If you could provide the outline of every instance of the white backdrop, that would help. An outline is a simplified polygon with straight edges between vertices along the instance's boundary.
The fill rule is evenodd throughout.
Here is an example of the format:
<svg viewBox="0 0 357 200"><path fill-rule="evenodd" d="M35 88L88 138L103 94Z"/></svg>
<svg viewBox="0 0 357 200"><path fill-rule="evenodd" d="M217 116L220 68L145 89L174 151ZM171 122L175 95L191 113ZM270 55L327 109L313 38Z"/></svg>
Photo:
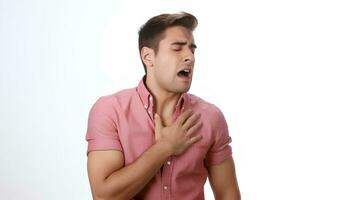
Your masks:
<svg viewBox="0 0 357 200"><path fill-rule="evenodd" d="M315 0L285 1L281 0L265 1L261 0L245 1L135 1L51 0L13 1L0 0L0 199L66 200L91 199L86 170L86 147L85 134L89 109L98 97L129 87L135 87L144 73L137 49L137 30L149 17L166 12L188 11L197 16L199 23L195 36L197 46L195 73L191 92L219 106L225 115L229 126L240 189L244 200L255 200L270 199L275 200L356 199L357 173L356 145L357 123L357 5L351 0L327 1ZM206 199L214 199L207 181L206 188Z"/></svg>

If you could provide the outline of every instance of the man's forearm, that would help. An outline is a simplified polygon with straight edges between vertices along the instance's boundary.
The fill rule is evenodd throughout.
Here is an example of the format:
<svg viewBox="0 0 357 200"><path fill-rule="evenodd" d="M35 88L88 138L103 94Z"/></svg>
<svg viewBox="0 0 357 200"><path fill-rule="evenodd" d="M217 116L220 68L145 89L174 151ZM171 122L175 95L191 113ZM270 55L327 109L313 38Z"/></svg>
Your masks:
<svg viewBox="0 0 357 200"><path fill-rule="evenodd" d="M221 198L219 199L222 200L241 200L241 198L240 193L235 191L236 192L228 193L230 194L226 194Z"/></svg>
<svg viewBox="0 0 357 200"><path fill-rule="evenodd" d="M160 142L155 144L146 151L135 161L129 165L122 168L116 171L106 178L104 182L103 189L105 196L109 199L130 199L132 198L143 189L146 184L152 179L163 164L166 160L171 154L169 147L165 144Z"/></svg>

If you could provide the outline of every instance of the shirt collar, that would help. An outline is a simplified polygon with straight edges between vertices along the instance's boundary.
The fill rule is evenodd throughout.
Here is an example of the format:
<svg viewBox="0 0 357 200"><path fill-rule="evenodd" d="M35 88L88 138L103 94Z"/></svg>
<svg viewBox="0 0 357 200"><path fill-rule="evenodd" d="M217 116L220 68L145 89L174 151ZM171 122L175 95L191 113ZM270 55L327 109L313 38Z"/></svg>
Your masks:
<svg viewBox="0 0 357 200"><path fill-rule="evenodd" d="M142 102L144 107L147 109L151 110L152 113L153 111L153 97L152 95L147 88L145 84L146 76L145 74L139 83L137 89L137 91ZM182 112L183 111L189 108L190 104L189 98L189 94L187 93L182 93L176 105L176 111Z"/></svg>

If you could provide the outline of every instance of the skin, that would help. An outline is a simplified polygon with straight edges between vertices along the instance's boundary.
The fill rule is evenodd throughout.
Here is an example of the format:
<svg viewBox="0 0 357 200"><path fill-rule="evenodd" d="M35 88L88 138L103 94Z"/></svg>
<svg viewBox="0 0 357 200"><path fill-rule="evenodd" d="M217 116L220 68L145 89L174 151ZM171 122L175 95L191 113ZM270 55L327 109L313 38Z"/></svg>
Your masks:
<svg viewBox="0 0 357 200"><path fill-rule="evenodd" d="M176 26L165 29L165 37L159 42L159 49L156 55L153 49L146 47L142 48L141 53L141 57L147 68L147 74L145 84L154 97L155 121L155 135L156 141L154 145L146 151L135 161L129 165L124 166L124 160L123 153L119 151L93 151L88 154L87 168L93 199L97 200L126 199L131 199L144 188L144 187L159 171L161 167L169 156L181 154L194 143L200 140L203 136L197 135L197 131L201 128L202 124L199 114L195 114L192 110L185 110L174 122L173 117L175 106L181 94L190 90L192 76L190 80L183 80L177 76L178 71L184 67L190 67L193 73L194 61L194 52L195 46L192 32L181 26ZM229 158L220 164L208 167L210 183L216 199L228 200L240 200L240 195L235 173L233 159Z"/></svg>
<svg viewBox="0 0 357 200"><path fill-rule="evenodd" d="M170 123L173 115L175 106L181 94L188 91L190 89L192 78L188 81L182 81L177 75L178 71L184 67L191 67L193 73L195 59L194 55L195 47L194 40L192 32L183 27L176 26L166 29L165 34L165 38L160 41L157 54L156 55L153 49L146 47L142 48L141 54L144 62L147 67L147 74L146 85L153 96L154 96L155 102L156 113L163 117L165 124Z"/></svg>

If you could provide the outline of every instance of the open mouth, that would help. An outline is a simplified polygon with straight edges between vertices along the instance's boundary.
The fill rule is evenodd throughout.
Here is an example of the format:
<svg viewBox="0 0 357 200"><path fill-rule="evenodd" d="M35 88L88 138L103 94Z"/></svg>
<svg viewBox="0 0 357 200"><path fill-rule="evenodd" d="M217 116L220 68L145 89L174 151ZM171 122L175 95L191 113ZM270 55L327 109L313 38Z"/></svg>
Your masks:
<svg viewBox="0 0 357 200"><path fill-rule="evenodd" d="M189 78L191 73L191 70L189 69L184 69L180 71L179 71L177 75L180 77L182 77Z"/></svg>

